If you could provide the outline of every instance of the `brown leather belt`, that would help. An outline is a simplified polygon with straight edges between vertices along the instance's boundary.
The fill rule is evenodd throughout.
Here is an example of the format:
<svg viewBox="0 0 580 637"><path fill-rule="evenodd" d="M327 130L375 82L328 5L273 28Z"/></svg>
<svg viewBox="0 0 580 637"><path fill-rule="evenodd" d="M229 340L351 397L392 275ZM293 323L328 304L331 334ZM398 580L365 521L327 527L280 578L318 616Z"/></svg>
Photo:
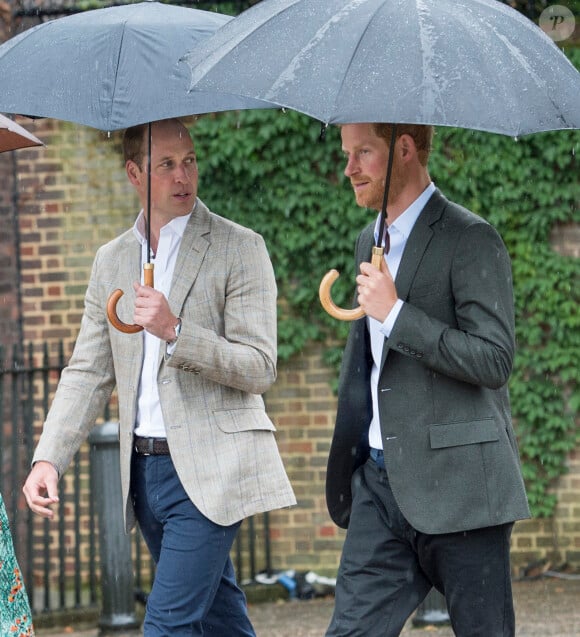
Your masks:
<svg viewBox="0 0 580 637"><path fill-rule="evenodd" d="M143 455L169 455L170 453L168 444L166 438L157 438L134 436L134 449L136 454Z"/></svg>

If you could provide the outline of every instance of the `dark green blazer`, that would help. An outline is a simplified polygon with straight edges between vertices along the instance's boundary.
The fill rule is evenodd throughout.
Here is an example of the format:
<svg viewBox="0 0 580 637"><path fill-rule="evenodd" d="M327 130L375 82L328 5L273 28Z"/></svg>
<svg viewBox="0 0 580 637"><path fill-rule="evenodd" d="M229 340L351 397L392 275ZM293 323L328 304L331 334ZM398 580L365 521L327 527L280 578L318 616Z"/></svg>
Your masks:
<svg viewBox="0 0 580 637"><path fill-rule="evenodd" d="M404 516L415 529L429 534L448 533L494 525L530 517L510 411L507 383L515 354L514 313L510 258L498 233L488 222L448 200L437 190L423 209L409 237L396 278L397 294L405 303L389 338L385 339L379 383L379 407L386 468L393 493ZM327 503L331 517L340 527L348 527L351 505L351 479L356 469L368 459L368 430L372 414L369 378L372 363L366 317L353 322L344 353L339 385L337 418L328 462ZM370 261L374 222L362 231L356 244L355 262Z"/></svg>

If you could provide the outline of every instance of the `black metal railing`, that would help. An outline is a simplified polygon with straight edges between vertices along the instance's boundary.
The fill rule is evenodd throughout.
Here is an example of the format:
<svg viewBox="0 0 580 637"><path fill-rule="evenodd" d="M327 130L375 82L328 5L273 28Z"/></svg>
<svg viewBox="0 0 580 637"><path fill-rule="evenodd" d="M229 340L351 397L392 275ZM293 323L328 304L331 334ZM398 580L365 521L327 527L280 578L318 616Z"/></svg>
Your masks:
<svg viewBox="0 0 580 637"><path fill-rule="evenodd" d="M0 346L0 490L5 501L15 548L33 611L37 615L78 609L99 608L101 601L98 514L91 491L91 456L89 442L83 445L59 484L59 501L54 522L31 514L22 496L22 486L28 473L34 448L65 362L63 346L60 342L51 356L47 343L37 350L30 344L26 348L14 347L9 351ZM268 514L245 520L240 530L232 554L239 581L252 581L261 570L271 574L271 563ZM137 529L131 538L133 573L136 599L142 601L150 589L154 567ZM115 399L103 418L103 423L115 410Z"/></svg>

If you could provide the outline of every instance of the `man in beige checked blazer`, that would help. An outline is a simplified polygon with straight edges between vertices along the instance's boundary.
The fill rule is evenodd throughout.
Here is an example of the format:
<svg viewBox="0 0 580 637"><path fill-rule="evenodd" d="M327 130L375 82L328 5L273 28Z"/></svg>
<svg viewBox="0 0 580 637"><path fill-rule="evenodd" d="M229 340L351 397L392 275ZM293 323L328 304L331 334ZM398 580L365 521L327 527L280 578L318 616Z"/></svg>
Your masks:
<svg viewBox="0 0 580 637"><path fill-rule="evenodd" d="M148 599L143 633L148 637L205 635L230 637L254 635L242 593L236 583L229 553L242 518L296 503L275 442L274 427L267 416L261 396L276 378L276 286L271 264L262 236L212 213L197 196L198 173L194 145L186 128L177 120L166 120L152 124L151 181L151 247L155 276L155 288L139 284L141 264L147 262L144 211L147 205L146 125L126 130L124 142L127 175L137 192L143 208L134 227L98 250L85 299L85 310L73 356L63 373L43 430L24 489L30 509L45 517L52 517L51 505L57 501L57 482L104 409L116 384L119 398L122 494L127 531L137 522L157 564L154 586ZM106 319L107 298L117 287L125 292L116 309L122 321L143 326L145 331L130 335L116 330Z"/></svg>

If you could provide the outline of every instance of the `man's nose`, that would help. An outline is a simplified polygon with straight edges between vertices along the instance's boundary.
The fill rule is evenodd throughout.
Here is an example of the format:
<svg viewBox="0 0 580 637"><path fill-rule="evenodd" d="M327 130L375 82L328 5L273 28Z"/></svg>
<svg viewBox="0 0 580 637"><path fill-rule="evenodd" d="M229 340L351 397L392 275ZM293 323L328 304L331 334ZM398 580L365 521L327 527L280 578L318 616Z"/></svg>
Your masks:
<svg viewBox="0 0 580 637"><path fill-rule="evenodd" d="M353 157L351 157L347 159L346 167L345 165L344 172L345 176L349 177L355 173L358 169L357 163Z"/></svg>
<svg viewBox="0 0 580 637"><path fill-rule="evenodd" d="M190 175L185 164L179 164L176 168L174 175L175 181L185 183L191 181Z"/></svg>

